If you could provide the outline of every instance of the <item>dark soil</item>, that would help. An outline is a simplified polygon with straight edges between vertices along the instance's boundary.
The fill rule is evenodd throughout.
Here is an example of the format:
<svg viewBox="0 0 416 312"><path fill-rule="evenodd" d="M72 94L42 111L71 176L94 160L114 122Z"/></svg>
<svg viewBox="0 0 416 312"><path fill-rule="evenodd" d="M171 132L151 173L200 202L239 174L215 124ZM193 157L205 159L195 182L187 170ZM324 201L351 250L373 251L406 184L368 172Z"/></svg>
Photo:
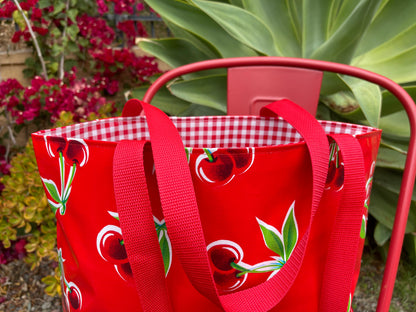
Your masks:
<svg viewBox="0 0 416 312"><path fill-rule="evenodd" d="M32 311L38 311L61 312L61 301L59 297L51 297L45 294L44 290L45 286L41 281L42 277L53 273L53 264L44 260L39 267L32 272L29 266L21 260L16 260L4 265L0 265L0 312L10 312L17 311L21 312ZM355 312L368 312L376 310L377 298L378 293L383 271L383 265L381 261L364 254L362 270L359 283L355 294L353 306ZM398 298L393 298L392 307L391 311L398 311L409 312L414 310L405 308Z"/></svg>
<svg viewBox="0 0 416 312"><path fill-rule="evenodd" d="M48 275L53 274L54 270L50 262L44 260L41 265L32 272L29 266L21 260L16 260L6 264L0 265L0 312L23 312L34 311L39 312L43 311L54 312L61 312L61 301L59 297L49 297L44 291L45 285L41 282L41 278Z"/></svg>

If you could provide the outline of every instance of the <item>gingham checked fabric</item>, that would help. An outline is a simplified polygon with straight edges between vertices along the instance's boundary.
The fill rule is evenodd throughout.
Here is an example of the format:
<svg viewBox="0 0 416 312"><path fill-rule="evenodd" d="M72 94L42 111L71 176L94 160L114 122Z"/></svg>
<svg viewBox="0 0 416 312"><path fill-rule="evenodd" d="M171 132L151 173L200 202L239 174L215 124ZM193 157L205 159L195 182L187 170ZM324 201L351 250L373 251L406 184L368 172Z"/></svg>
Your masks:
<svg viewBox="0 0 416 312"><path fill-rule="evenodd" d="M199 117L171 117L182 138L184 145L188 147L215 147L219 148L271 146L301 142L302 138L292 126L282 119L266 117L246 116L203 116ZM117 142L123 140L136 140L149 139L145 117L120 117L104 119L82 123L60 128L40 131L37 135L48 136L60 136L68 138L78 138L86 140L91 140ZM327 134L333 134L346 133L354 136L371 132L375 128L359 125L327 121L319 121Z"/></svg>

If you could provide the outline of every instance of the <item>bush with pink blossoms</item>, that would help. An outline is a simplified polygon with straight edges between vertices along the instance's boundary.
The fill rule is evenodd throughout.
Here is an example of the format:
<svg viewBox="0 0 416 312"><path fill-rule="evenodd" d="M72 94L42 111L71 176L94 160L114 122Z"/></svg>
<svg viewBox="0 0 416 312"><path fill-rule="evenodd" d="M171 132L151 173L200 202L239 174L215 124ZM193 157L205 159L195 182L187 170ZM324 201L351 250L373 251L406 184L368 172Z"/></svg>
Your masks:
<svg viewBox="0 0 416 312"><path fill-rule="evenodd" d="M63 80L52 78L47 80L39 76L34 77L29 86L23 87L15 78L0 82L0 110L18 125L29 122L53 124L59 117L61 112L65 111L74 113L74 121L79 121L86 118L91 113L97 113L100 107L107 103L107 99L101 95L107 86L99 76L90 79L84 78L80 79L76 77L76 68L71 71L67 72Z"/></svg>
<svg viewBox="0 0 416 312"><path fill-rule="evenodd" d="M154 58L136 55L131 49L137 36L148 36L142 23L126 20L113 24L102 14L126 14L137 13L145 8L141 0L119 0L115 1L103 0L92 1L32 0L2 0L0 4L0 18L10 18L19 26L10 41L14 42L23 41L34 48L34 55L26 60L27 67L24 71L25 75L32 79L30 86L24 87L14 79L0 82L0 115L4 115L0 122L0 145L9 146L14 143L13 132L18 132L23 125L47 126L54 122L63 110L73 113L75 122L89 115L88 114L97 112L101 105L122 98L125 91L149 81L150 77L157 74L159 70ZM1 135L9 136L2 140ZM124 42L126 47L119 47ZM6 154L6 162L10 153Z"/></svg>
<svg viewBox="0 0 416 312"><path fill-rule="evenodd" d="M115 90L114 85L124 76L127 88L134 87L146 81L148 77L159 72L157 67L151 59L136 56L131 49L135 44L135 37L147 37L147 32L144 26L138 21L126 20L115 22L110 21L105 17L109 14L139 14L144 8L143 2L138 0L124 0L110 1L106 0L88 1L34 0L24 0L19 2L22 10L19 12L14 0L2 0L0 4L0 17L12 18L19 27L12 38L13 42L25 41L30 46L38 46L33 56L26 61L27 69L23 72L30 78L40 75L45 78L52 77L63 79L64 73L77 66L81 72L85 72L92 76L98 73L105 77L109 85L108 90ZM120 50L122 43L127 47ZM27 21L23 17L27 15ZM141 76L143 72L146 76Z"/></svg>

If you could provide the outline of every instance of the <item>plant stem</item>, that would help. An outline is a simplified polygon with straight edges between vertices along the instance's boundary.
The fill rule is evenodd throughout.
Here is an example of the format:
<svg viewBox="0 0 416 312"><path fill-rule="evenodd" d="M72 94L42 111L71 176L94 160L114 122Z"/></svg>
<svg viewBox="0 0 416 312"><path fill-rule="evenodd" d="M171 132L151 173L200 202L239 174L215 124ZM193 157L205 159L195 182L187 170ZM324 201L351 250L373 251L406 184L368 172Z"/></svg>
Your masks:
<svg viewBox="0 0 416 312"><path fill-rule="evenodd" d="M59 77L58 77L61 81L64 77L64 58L65 54L64 53L64 48L60 56L59 69L58 74L59 72ZM65 24L64 29L62 35L62 40L63 42L66 36L66 32L68 25L68 13L70 2L70 0L67 0L66 3L66 7Z"/></svg>
<svg viewBox="0 0 416 312"><path fill-rule="evenodd" d="M43 75L46 80L48 80L48 77L45 62L42 55L36 36L33 31L30 22L25 14L18 1L19 0L13 0L19 11L23 17L28 28L30 34L32 38L40 62L42 67Z"/></svg>

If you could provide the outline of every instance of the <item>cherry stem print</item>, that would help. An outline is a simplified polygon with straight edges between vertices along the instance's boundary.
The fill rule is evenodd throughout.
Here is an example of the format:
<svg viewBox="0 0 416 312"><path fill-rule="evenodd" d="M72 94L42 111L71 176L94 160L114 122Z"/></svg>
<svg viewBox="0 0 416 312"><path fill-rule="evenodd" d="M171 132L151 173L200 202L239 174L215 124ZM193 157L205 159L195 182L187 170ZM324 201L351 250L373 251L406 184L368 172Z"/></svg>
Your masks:
<svg viewBox="0 0 416 312"><path fill-rule="evenodd" d="M339 164L338 161L339 161L338 158L338 147L336 143L331 143L331 147L330 154L329 162L330 164L332 160L335 155L335 159L336 167L337 169Z"/></svg>
<svg viewBox="0 0 416 312"><path fill-rule="evenodd" d="M77 166L82 167L88 161L89 153L88 147L84 141L80 139L71 139L67 140L63 138L55 137L47 137L45 141L47 151L51 158L58 155L59 162L60 184L60 188L58 188L55 181L41 177L45 187L51 198L47 201L55 214L58 209L60 214L64 215L66 211L66 206L71 190L77 168ZM65 168L68 163L70 167L67 179L65 182L66 172Z"/></svg>
<svg viewBox="0 0 416 312"><path fill-rule="evenodd" d="M230 264L232 268L237 269L235 270L239 271L241 272L237 274L237 277L241 276L248 273L261 273L274 272L281 269L285 263L285 262L282 258L278 257L271 257L275 259L273 260L275 261L267 261L259 263L255 265L250 266L250 268L247 268L243 266L233 262Z"/></svg>
<svg viewBox="0 0 416 312"><path fill-rule="evenodd" d="M59 270L61 274L62 287L65 300L64 300L66 307L67 310L69 310L70 306L75 310L77 310L81 308L82 302L82 297L81 292L79 288L74 282L68 281L67 280L65 276L64 268L63 263L65 261L62 256L62 250L58 249Z"/></svg>
<svg viewBox="0 0 416 312"><path fill-rule="evenodd" d="M332 189L337 192L343 188L344 180L344 165L340 156L339 151L339 146L333 141L330 145L330 153L328 173L325 186L326 190Z"/></svg>
<svg viewBox="0 0 416 312"><path fill-rule="evenodd" d="M210 162L214 162L214 158L212 152L207 148L205 148L203 149L206 154L208 158L209 163Z"/></svg>
<svg viewBox="0 0 416 312"><path fill-rule="evenodd" d="M287 212L280 232L274 227L256 218L261 230L266 247L267 247L277 255L271 256L272 260L265 261L252 265L243 262L243 250L237 243L227 240L220 240L213 242L207 246L208 255L213 273L214 280L219 290L227 292L239 288L245 281L249 273L268 273L273 272L269 275L268 279L272 278L284 265L289 259L297 244L299 234L297 222L295 215L295 202L293 202Z"/></svg>

